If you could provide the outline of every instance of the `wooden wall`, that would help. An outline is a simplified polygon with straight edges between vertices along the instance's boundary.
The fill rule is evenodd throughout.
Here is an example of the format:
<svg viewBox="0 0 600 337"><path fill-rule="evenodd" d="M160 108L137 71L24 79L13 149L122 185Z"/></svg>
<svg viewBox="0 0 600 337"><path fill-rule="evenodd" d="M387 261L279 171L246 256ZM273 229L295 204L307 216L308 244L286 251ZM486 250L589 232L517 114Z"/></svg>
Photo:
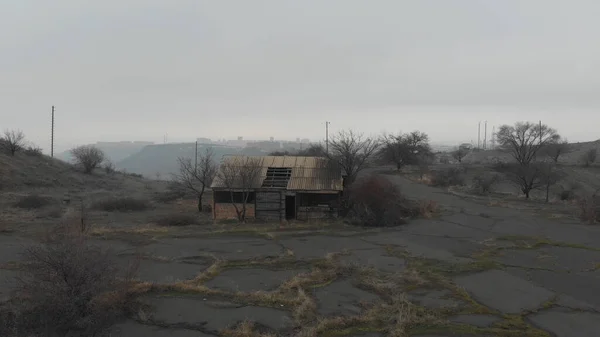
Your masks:
<svg viewBox="0 0 600 337"><path fill-rule="evenodd" d="M285 208L285 191L273 190L269 190L265 191L258 191L256 194L256 218L261 220L270 221L275 221L284 220L286 215Z"/></svg>

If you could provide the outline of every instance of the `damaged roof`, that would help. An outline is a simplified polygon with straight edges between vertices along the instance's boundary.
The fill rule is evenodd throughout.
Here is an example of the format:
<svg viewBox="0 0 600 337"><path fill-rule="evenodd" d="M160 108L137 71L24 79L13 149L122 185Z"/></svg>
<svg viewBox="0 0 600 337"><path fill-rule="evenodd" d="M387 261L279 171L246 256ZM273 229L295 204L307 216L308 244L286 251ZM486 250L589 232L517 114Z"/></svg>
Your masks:
<svg viewBox="0 0 600 337"><path fill-rule="evenodd" d="M248 188L253 189L258 189L262 187L267 175L268 169L287 168L291 169L291 174L287 183L286 190L297 191L342 191L343 187L342 170L335 164L325 158L319 157L285 156L246 156L233 155L229 156L224 156L218 172L211 186L214 189L229 189L223 178L224 174L223 167L236 168L229 172L240 170L245 165L252 164L250 165L259 166L260 173L255 181L249 184ZM231 189L239 189L244 187L239 178L236 181L229 184Z"/></svg>

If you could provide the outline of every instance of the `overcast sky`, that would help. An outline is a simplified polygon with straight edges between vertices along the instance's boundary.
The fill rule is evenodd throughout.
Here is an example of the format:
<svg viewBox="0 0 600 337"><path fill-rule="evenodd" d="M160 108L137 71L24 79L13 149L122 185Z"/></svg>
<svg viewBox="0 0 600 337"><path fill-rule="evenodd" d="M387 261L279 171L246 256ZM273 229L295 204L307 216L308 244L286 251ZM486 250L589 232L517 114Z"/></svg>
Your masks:
<svg viewBox="0 0 600 337"><path fill-rule="evenodd" d="M293 139L297 137L324 138L324 121L331 121L331 131L352 128L368 134L417 130L428 132L433 142L477 141L477 123L488 119L488 127L521 120L544 121L575 142L600 139L600 19L600 1L584 0L410 0L251 0L114 0L92 1L70 0L0 0L0 128L21 128L31 140L48 150L51 106L56 105L56 143L61 147L101 140L149 140L161 142L167 132L170 140L192 140L197 136Z"/></svg>

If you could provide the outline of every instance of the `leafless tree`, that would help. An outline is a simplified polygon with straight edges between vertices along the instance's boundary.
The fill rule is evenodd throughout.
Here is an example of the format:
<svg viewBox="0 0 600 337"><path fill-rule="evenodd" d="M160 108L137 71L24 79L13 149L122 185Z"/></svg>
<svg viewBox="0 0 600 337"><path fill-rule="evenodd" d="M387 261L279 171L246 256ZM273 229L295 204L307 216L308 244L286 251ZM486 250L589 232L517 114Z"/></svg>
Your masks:
<svg viewBox="0 0 600 337"><path fill-rule="evenodd" d="M541 149L541 152L550 158L554 163L558 163L559 157L569 152L570 150L569 144L567 140L561 140L556 142L547 144L544 148Z"/></svg>
<svg viewBox="0 0 600 337"><path fill-rule="evenodd" d="M23 149L25 145L25 136L23 132L19 130L5 130L4 135L1 139L9 153L13 156L19 151Z"/></svg>
<svg viewBox="0 0 600 337"><path fill-rule="evenodd" d="M518 186L522 193L525 195L526 199L530 199L530 194L532 190L540 189L541 187L545 186L544 175L544 170L543 163L539 162L534 162L527 165L521 165L517 163L510 163L499 166L497 168L500 172L505 173L507 180Z"/></svg>
<svg viewBox="0 0 600 337"><path fill-rule="evenodd" d="M217 166L215 159L214 151L210 148L206 148L204 154L198 156L198 160L197 162L191 158L185 157L178 158L179 168L179 172L174 177L176 181L196 195L198 202L197 206L200 213L202 210L202 202L205 191L209 188L217 172Z"/></svg>
<svg viewBox="0 0 600 337"><path fill-rule="evenodd" d="M506 125L501 126L497 134L497 139L500 147L509 152L521 166L529 165L536 157L540 149L550 144L554 144L559 141L560 137L556 131L544 124L540 125L535 123L527 122L517 122L514 126Z"/></svg>
<svg viewBox="0 0 600 337"><path fill-rule="evenodd" d="M385 162L395 164L397 169L400 170L406 165L417 165L419 162L419 156L428 155L432 153L429 143L429 138L427 134L419 131L414 131L410 133L394 135L383 135L383 144L379 151L380 158Z"/></svg>
<svg viewBox="0 0 600 337"><path fill-rule="evenodd" d="M86 236L65 227L52 232L42 244L28 249L24 255L24 261L15 295L19 299L15 307L15 327L28 336L98 336L106 331L116 320L122 319L132 303L129 289L137 268L134 261L129 268L119 268L116 255L109 251L87 243Z"/></svg>
<svg viewBox="0 0 600 337"><path fill-rule="evenodd" d="M464 148L460 147L458 149L452 152L452 157L458 161L460 163L462 163L462 159L468 154L468 150Z"/></svg>
<svg viewBox="0 0 600 337"><path fill-rule="evenodd" d="M107 160L104 165L104 169L106 173L107 174L111 174L115 173L116 169L114 164L109 160Z"/></svg>
<svg viewBox="0 0 600 337"><path fill-rule="evenodd" d="M595 148L594 148L587 150L582 156L582 160L585 166L589 166L595 162L597 158L597 149Z"/></svg>
<svg viewBox="0 0 600 337"><path fill-rule="evenodd" d="M96 147L92 145L84 145L75 148L71 150L71 153L75 159L77 164L81 165L85 174L89 174L105 160L105 155L103 151Z"/></svg>
<svg viewBox="0 0 600 337"><path fill-rule="evenodd" d="M363 135L350 130L351 131L341 131L330 139L329 144L329 153L326 154L328 158L337 164L345 172L344 187L351 185L356 179L360 172L371 165L377 153L380 143L378 139L368 138L364 138Z"/></svg>
<svg viewBox="0 0 600 337"><path fill-rule="evenodd" d="M326 157L326 151L324 147L320 144L313 144L308 147L309 148L303 149L298 151L297 155L299 156L318 157Z"/></svg>
<svg viewBox="0 0 600 337"><path fill-rule="evenodd" d="M217 174L217 178L230 193L231 202L235 209L239 222L246 222L246 208L249 197L259 183L262 172L262 164L261 159L245 156L231 158L221 164ZM236 198L236 193L241 194L241 200Z"/></svg>
<svg viewBox="0 0 600 337"><path fill-rule="evenodd" d="M420 178L422 180L425 174L428 173L431 165L434 161L434 155L430 153L424 153L417 156L417 164L419 172Z"/></svg>

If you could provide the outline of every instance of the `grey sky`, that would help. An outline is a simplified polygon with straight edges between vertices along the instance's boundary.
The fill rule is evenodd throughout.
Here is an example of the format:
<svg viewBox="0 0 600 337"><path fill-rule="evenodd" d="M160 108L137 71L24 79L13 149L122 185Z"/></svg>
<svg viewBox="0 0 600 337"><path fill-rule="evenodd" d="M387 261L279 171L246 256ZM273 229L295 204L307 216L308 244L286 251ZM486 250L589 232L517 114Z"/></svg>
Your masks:
<svg viewBox="0 0 600 337"><path fill-rule="evenodd" d="M99 140L161 140L166 132L171 140L193 140L196 136L294 139L298 137L323 138L325 120L331 121L331 129L353 128L369 134L421 129L437 142L477 140L477 121L488 120L490 126L522 120L544 120L574 142L599 138L600 79L599 2L580 0L469 0L375 0L273 0L269 1L135 0L82 1L78 0L0 0L0 128L21 128L37 144L48 149L50 105L57 105L57 143L62 146Z"/></svg>

